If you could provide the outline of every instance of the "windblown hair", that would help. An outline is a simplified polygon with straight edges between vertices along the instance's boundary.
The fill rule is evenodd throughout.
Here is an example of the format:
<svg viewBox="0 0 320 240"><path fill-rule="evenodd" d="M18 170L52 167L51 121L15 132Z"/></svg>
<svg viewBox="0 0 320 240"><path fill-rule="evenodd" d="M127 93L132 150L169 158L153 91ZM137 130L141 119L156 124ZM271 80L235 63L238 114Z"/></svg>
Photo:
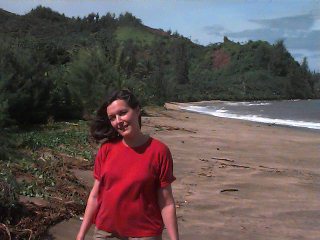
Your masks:
<svg viewBox="0 0 320 240"><path fill-rule="evenodd" d="M97 112L96 118L92 121L90 131L93 138L97 141L104 141L116 139L121 139L122 137L112 126L107 114L107 108L113 101L118 100L123 100L127 103L130 108L135 109L140 106L139 102L132 92L126 89L122 89L111 93L100 107ZM141 114L139 117L139 124L141 129Z"/></svg>

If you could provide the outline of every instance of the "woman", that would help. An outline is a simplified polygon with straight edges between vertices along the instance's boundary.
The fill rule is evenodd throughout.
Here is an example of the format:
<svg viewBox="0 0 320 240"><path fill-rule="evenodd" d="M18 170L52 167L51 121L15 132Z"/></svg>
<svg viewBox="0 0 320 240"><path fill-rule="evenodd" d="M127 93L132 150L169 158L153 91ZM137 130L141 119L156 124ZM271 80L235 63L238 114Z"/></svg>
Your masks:
<svg viewBox="0 0 320 240"><path fill-rule="evenodd" d="M168 234L171 240L179 240L174 200L171 188L171 184L174 180L171 154L167 146L155 139L141 133L141 111L138 100L129 90L121 90L112 94L97 112L97 116L91 127L91 133L96 140L107 140L100 147L96 157L94 168L94 185L89 196L82 224L76 239L83 240L91 224L95 224L94 239L108 239L113 238L122 239L161 240L163 227L166 226Z"/></svg>

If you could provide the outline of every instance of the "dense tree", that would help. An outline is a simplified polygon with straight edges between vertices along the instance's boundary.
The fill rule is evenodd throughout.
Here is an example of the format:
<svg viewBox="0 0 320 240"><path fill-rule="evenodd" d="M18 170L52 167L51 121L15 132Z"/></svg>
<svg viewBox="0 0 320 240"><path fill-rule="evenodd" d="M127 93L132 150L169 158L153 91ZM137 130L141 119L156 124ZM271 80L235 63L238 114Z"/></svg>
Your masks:
<svg viewBox="0 0 320 240"><path fill-rule="evenodd" d="M173 58L174 58L173 64L175 77L176 82L180 84L185 84L189 82L188 74L189 66L189 62L186 44L184 40L183 39L179 39L179 40L174 41L172 45Z"/></svg>
<svg viewBox="0 0 320 240"><path fill-rule="evenodd" d="M165 77L165 63L166 59L165 50L165 43L162 41L156 41L158 42L154 42L153 48L152 53L153 51L153 65L154 67L150 77L150 85L154 87L152 87L152 92L155 97L156 95L157 103L162 103L165 99L167 96L168 85L166 80Z"/></svg>
<svg viewBox="0 0 320 240"><path fill-rule="evenodd" d="M288 68L290 64L291 56L288 52L284 44L284 40L279 40L274 44L274 48L272 49L271 62L271 70L275 76L287 76L290 70Z"/></svg>
<svg viewBox="0 0 320 240"><path fill-rule="evenodd" d="M113 88L117 85L116 81L120 78L114 67L112 65L108 60L101 47L98 46L93 48L87 49L81 49L74 57L72 63L68 66L67 75L65 77L66 81L70 86L71 91L74 91L75 94L81 98L84 107L86 112L90 113L98 106L100 102L104 97L109 88Z"/></svg>
<svg viewBox="0 0 320 240"><path fill-rule="evenodd" d="M1 85L1 92L6 96L8 104L8 111L11 118L20 123L37 122L42 122L47 119L48 97L52 85L48 77L48 71L50 66L46 61L43 53L35 50L41 46L35 43L32 49L21 48L17 47L13 48L9 43L4 42L0 50L0 57L1 59L0 64L1 73L0 77Z"/></svg>
<svg viewBox="0 0 320 240"><path fill-rule="evenodd" d="M118 62L118 67L119 71L121 69L128 78L130 78L134 71L136 67L137 61L136 56L138 48L137 47L133 42L132 40L128 40L124 42L120 48L120 52Z"/></svg>
<svg viewBox="0 0 320 240"><path fill-rule="evenodd" d="M80 118L85 114L91 114L105 94L110 89L128 87L134 89L145 103L161 103L172 100L181 101L219 99L276 99L299 98L320 98L319 73L311 73L306 58L300 63L296 62L287 50L282 39L271 45L264 41L250 41L242 44L236 43L225 37L222 43L211 44L206 47L195 44L175 32L154 29L144 26L141 21L130 13L121 14L117 17L111 13L101 16L94 12L82 18L69 18L48 8L39 6L23 16L12 14L2 10L0 15L0 99L2 103L0 107L0 120L7 125L15 122L19 124L45 122L49 118L59 119Z"/></svg>
<svg viewBox="0 0 320 240"><path fill-rule="evenodd" d="M39 6L30 11L26 16L30 17L43 19L52 21L54 22L65 21L67 20L63 13L61 14L47 7Z"/></svg>
<svg viewBox="0 0 320 240"><path fill-rule="evenodd" d="M142 24L141 19L139 19L134 16L130 13L129 12L125 12L124 14L121 13L118 18L119 24L124 25L140 25Z"/></svg>

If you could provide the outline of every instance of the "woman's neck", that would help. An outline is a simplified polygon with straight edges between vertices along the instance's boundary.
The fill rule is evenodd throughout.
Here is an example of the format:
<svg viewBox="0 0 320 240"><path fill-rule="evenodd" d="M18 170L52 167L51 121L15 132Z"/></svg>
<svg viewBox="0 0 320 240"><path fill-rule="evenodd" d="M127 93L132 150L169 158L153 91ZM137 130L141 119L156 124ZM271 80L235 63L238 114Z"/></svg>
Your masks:
<svg viewBox="0 0 320 240"><path fill-rule="evenodd" d="M123 138L122 140L124 144L130 147L137 147L143 145L149 138L149 136L145 135L141 132L135 136L131 138Z"/></svg>

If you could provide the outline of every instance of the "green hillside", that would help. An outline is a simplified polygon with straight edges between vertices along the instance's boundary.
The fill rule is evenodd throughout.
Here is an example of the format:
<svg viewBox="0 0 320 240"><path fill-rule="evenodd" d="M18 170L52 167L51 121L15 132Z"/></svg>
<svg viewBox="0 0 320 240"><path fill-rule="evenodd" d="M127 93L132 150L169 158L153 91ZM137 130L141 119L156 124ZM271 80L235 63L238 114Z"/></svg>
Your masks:
<svg viewBox="0 0 320 240"><path fill-rule="evenodd" d="M129 13L122 14L118 17L110 13L103 16L92 13L82 18L69 18L48 8L40 6L24 15L16 15L3 10L0 11L0 99L2 103L0 107L0 116L3 126L15 124L41 123L50 118L57 120L82 118L90 115L107 92L113 89L126 87L134 90L144 104L162 104L166 101L195 101L215 99L232 100L241 100L311 98L320 98L319 74L311 73L308 68L307 60L300 64L290 55L281 39L274 44L263 41L250 41L244 44L233 42L226 38L220 43L203 46L194 43L175 32L153 29L142 24L141 20Z"/></svg>
<svg viewBox="0 0 320 240"><path fill-rule="evenodd" d="M115 33L117 42L118 41L123 42L130 40L133 40L136 44L149 45L151 45L157 38L157 36L156 35L151 33L140 27L130 26L121 26L119 27L118 27Z"/></svg>

